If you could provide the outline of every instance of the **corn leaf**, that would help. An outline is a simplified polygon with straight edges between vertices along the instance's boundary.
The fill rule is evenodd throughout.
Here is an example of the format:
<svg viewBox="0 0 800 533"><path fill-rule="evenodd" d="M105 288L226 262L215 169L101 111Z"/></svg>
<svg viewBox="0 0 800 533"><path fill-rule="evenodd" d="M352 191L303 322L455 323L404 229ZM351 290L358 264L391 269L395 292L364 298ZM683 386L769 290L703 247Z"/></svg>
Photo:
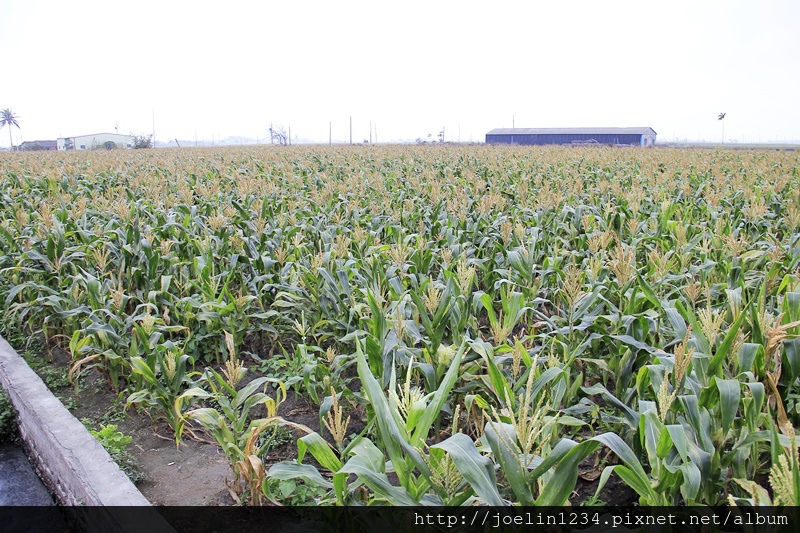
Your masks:
<svg viewBox="0 0 800 533"><path fill-rule="evenodd" d="M741 394L740 383L738 379L729 379L725 380L717 378L715 380L720 397L720 409L722 416L722 426L725 433L729 430L738 410Z"/></svg>
<svg viewBox="0 0 800 533"><path fill-rule="evenodd" d="M298 453L298 463L301 462L307 450L311 452L312 456L325 468L335 473L341 469L342 463L339 458L335 455L329 444L315 431L302 437L297 441Z"/></svg>
<svg viewBox="0 0 800 533"><path fill-rule="evenodd" d="M499 465L503 475L509 483L514 493L521 505L530 506L534 504L534 496L532 490L527 481L527 467L522 463L515 429L512 424L489 421L485 424L484 436L492 451L495 460Z"/></svg>
<svg viewBox="0 0 800 533"><path fill-rule="evenodd" d="M404 487L393 486L390 482L386 474L375 471L371 469L369 464L363 457L355 456L350 459L338 472L343 473L354 474L379 497L386 500L390 505L417 506L419 504L408 492Z"/></svg>
<svg viewBox="0 0 800 533"><path fill-rule="evenodd" d="M333 489L333 483L324 478L314 466L285 461L274 464L268 471L268 477L281 480L299 479L310 485L328 489Z"/></svg>
<svg viewBox="0 0 800 533"><path fill-rule="evenodd" d="M479 453L472 439L461 433L457 433L444 441L431 447L445 450L450 456L457 469L477 495L490 506L502 506L506 504L498 492L495 472L493 462Z"/></svg>

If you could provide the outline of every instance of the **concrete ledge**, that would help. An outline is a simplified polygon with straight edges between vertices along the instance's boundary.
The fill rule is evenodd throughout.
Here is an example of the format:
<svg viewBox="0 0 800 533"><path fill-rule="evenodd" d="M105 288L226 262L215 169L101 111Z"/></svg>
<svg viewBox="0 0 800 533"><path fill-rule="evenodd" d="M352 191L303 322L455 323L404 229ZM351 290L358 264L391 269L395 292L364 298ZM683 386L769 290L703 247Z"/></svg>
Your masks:
<svg viewBox="0 0 800 533"><path fill-rule="evenodd" d="M124 514L110 509L108 513L81 513L76 509L70 513L92 530L135 531L170 531L169 526L121 470L102 446L50 391L38 376L5 340L0 337L0 384L6 389L18 415L19 432L32 463L60 505L67 506L140 507L138 511L129 508ZM92 524L85 524L87 518Z"/></svg>

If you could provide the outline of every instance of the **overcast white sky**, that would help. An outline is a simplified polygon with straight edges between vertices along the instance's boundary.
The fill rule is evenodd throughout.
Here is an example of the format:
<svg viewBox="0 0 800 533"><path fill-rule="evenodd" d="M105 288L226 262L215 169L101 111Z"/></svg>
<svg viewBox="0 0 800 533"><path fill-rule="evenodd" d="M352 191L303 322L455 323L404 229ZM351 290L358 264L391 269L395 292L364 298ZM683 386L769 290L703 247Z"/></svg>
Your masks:
<svg viewBox="0 0 800 533"><path fill-rule="evenodd" d="M723 128L716 115L726 111L725 139L753 142L800 140L800 3L796 0L706 1L702 0L570 1L386 1L156 0L0 0L0 108L10 108L18 115L21 128L12 130L16 142L102 132L149 133L155 128L157 139L218 139L234 135L265 139L270 123L288 125L296 138L327 143L331 121L334 142L349 140L349 116L353 121L353 142L369 139L370 120L376 125L378 141L411 140L444 130L446 140L482 141L486 132L496 127L525 127L651 126L662 140L691 139L721 140ZM0 146L8 146L8 132L0 129Z"/></svg>

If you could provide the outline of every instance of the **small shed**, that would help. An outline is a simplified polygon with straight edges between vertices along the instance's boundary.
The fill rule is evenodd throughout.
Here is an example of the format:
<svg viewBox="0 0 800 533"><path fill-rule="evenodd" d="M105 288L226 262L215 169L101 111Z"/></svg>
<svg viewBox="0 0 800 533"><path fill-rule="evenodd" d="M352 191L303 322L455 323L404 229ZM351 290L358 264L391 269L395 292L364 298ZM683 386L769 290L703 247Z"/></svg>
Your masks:
<svg viewBox="0 0 800 533"><path fill-rule="evenodd" d="M613 128L502 128L494 129L486 134L486 144L550 145L570 145L577 146L598 144L603 145L654 146L656 138L656 133L651 127L617 127Z"/></svg>

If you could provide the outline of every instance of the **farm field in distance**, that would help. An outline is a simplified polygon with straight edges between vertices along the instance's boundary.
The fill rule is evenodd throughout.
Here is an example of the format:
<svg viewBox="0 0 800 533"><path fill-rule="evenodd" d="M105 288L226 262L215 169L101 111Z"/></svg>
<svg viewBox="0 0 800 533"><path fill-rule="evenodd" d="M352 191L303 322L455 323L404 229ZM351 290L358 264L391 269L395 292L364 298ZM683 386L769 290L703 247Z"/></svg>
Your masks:
<svg viewBox="0 0 800 533"><path fill-rule="evenodd" d="M244 505L557 505L572 504L712 505L744 503L800 504L800 474L795 433L800 411L800 153L781 151L472 146L294 146L80 152L0 153L0 297L4 302L1 333L35 335L70 355L70 380L98 371L110 390L122 392L129 409L145 413L177 444L196 438L217 442L230 465L230 490ZM301 423L278 409L294 393L319 408L318 423ZM294 460L273 460L267 451L290 439ZM629 492L602 490L612 483L629 487Z"/></svg>

